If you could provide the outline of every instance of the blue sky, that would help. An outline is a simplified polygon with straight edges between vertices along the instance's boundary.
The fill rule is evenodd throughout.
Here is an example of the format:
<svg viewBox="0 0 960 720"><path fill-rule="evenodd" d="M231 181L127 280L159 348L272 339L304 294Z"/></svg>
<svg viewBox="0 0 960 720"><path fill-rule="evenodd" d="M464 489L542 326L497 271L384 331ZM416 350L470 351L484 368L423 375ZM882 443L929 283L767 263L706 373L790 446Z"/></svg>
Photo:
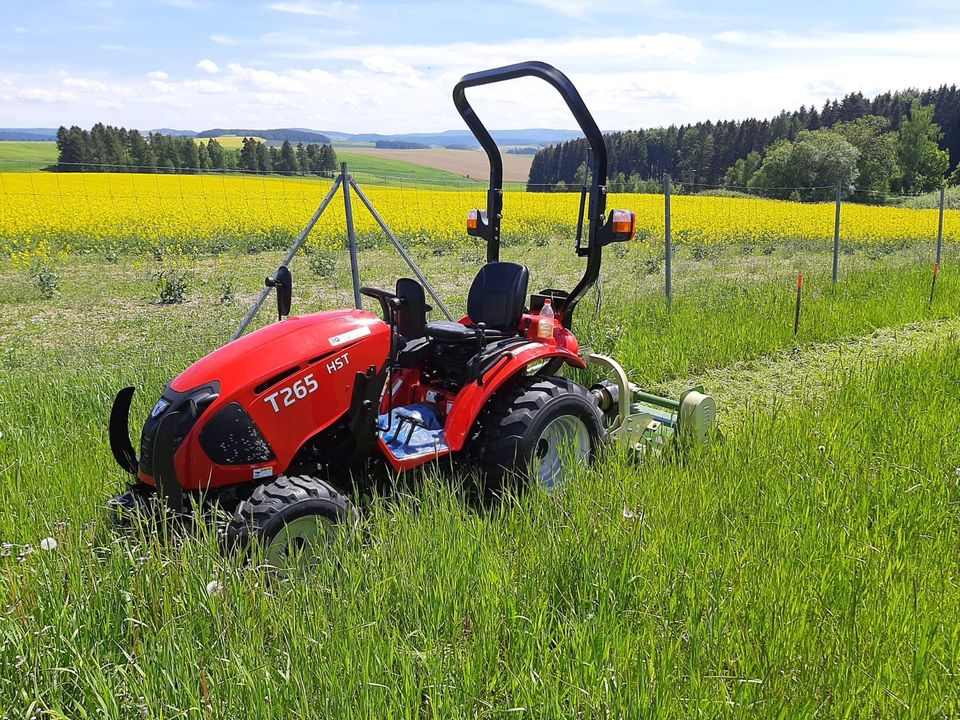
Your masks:
<svg viewBox="0 0 960 720"><path fill-rule="evenodd" d="M960 80L960 3L934 0L911 2L696 3L679 0L514 0L510 2L386 2L367 0L266 0L228 3L221 0L17 0L3 2L0 30L0 127L22 127L103 122L141 128L298 127L359 132L432 131L463 127L450 102L451 86L465 72L527 59L550 61L571 76L604 129L626 129L700 120L770 115L856 90L871 94L888 89L935 86ZM527 79L503 87L478 89L473 96L482 115L493 128L572 127L572 120L552 92Z"/></svg>

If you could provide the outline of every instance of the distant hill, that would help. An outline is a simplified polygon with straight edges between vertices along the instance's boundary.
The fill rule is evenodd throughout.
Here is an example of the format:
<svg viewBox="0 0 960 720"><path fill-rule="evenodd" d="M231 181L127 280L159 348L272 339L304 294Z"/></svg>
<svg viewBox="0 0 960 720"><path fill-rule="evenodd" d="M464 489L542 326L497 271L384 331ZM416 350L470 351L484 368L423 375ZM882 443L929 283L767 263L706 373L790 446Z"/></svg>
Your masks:
<svg viewBox="0 0 960 720"><path fill-rule="evenodd" d="M0 130L0 141L47 141L56 140L57 128L4 128Z"/></svg>
<svg viewBox="0 0 960 720"><path fill-rule="evenodd" d="M319 131L303 128L268 129L216 128L199 131L167 128L156 128L142 133L151 132L169 136L200 138L204 139L222 136L259 137L274 145L288 139L292 143L309 143L328 144L332 141L348 143L412 143L416 147L452 147L475 148L479 145L468 130L450 130L432 133L411 133L391 134L369 133L350 133L339 131ZM500 146L528 146L541 147L582 137L580 131L539 128L530 129L496 130L490 132ZM35 141L56 140L57 128L0 128L0 140Z"/></svg>
<svg viewBox="0 0 960 720"><path fill-rule="evenodd" d="M322 132L335 141L350 142L368 142L375 143L384 141L417 143L422 145L444 147L458 146L476 148L478 144L472 133L466 130L451 130L435 133L415 133L393 134L363 133L355 134L326 130ZM582 137L582 133L578 131L537 128L512 130L494 130L490 133L499 145L543 146L566 141Z"/></svg>
<svg viewBox="0 0 960 720"><path fill-rule="evenodd" d="M421 143L399 140L379 140L375 142L375 147L379 149L429 149L431 146Z"/></svg>
<svg viewBox="0 0 960 720"><path fill-rule="evenodd" d="M287 140L293 143L307 143L330 144L331 140L327 135L315 131L298 129L269 129L265 130L253 129L224 129L218 128L203 131L195 134L196 138L213 138L221 136L237 136L258 137L270 142L280 142Z"/></svg>
<svg viewBox="0 0 960 720"><path fill-rule="evenodd" d="M198 133L192 130L182 130L167 128L156 128L147 132L178 137L196 137Z"/></svg>

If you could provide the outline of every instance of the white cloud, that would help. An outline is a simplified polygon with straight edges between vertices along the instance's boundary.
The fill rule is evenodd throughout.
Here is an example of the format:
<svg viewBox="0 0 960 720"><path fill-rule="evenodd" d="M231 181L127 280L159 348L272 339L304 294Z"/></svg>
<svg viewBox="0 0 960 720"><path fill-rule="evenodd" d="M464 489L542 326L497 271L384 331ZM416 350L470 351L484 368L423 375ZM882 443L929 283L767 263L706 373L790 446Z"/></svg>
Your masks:
<svg viewBox="0 0 960 720"><path fill-rule="evenodd" d="M320 68L316 68L308 70L292 70L290 74L293 77L304 81L312 85L336 83L338 80L336 76Z"/></svg>
<svg viewBox="0 0 960 720"><path fill-rule="evenodd" d="M201 70L210 74L216 74L220 72L220 68L216 63L211 60L207 59L203 59L196 64L196 68Z"/></svg>
<svg viewBox="0 0 960 720"><path fill-rule="evenodd" d="M420 75L412 66L385 55L376 55L364 59L361 64L372 72L391 77L405 86L419 86L423 85Z"/></svg>
<svg viewBox="0 0 960 720"><path fill-rule="evenodd" d="M227 84L209 80L187 80L181 86L187 90L197 92L203 94L222 94L235 92L235 88Z"/></svg>
<svg viewBox="0 0 960 720"><path fill-rule="evenodd" d="M88 126L97 121L142 128L165 126L200 129L219 126L300 126L357 131L431 131L464 127L450 100L451 87L463 73L537 57L557 65L571 77L603 129L626 129L705 120L771 117L780 110L822 104L824 100L857 90L871 95L890 89L951 84L960 64L960 45L945 38L958 36L957 29L946 25L925 31L915 28L885 33L759 33L719 26L716 35L654 34L553 40L538 38L496 43L460 42L436 45L389 44L293 45L285 49L296 57L316 59L314 63L290 62L268 57L222 66L215 76L199 65L194 79L174 80L162 69L137 76L118 71L77 76L67 70L24 74L0 72L5 122L12 126L38 126L63 123ZM542 81L525 79L470 90L470 99L482 119L491 127L573 127L573 120L556 92ZM237 46L257 45L253 37Z"/></svg>
<svg viewBox="0 0 960 720"><path fill-rule="evenodd" d="M591 4L580 0L522 0L523 3L544 8L563 15L579 19L583 17L591 12Z"/></svg>
<svg viewBox="0 0 960 720"><path fill-rule="evenodd" d="M635 14L639 12L647 13L661 8L662 0L632 0L628 5L619 0L594 0L587 2L580 0L515 0L521 4L529 5L548 10L561 15L581 20L588 20L601 14L615 13L621 15L625 13Z"/></svg>
<svg viewBox="0 0 960 720"><path fill-rule="evenodd" d="M761 32L727 31L715 34L712 38L727 45L763 50L834 51L849 53L860 51L870 51L884 53L904 53L917 56L946 55L956 55L957 28L942 28L938 29L909 29L873 32L851 32L793 33L776 30Z"/></svg>
<svg viewBox="0 0 960 720"><path fill-rule="evenodd" d="M236 45L238 41L233 37L221 34L213 34L208 37L211 41L217 44L230 46L231 45Z"/></svg>
<svg viewBox="0 0 960 720"><path fill-rule="evenodd" d="M289 76L280 74L273 71L256 69L243 66L236 63L231 63L226 67L233 79L249 83L263 90L276 92L278 91L299 92L305 88L300 81Z"/></svg>
<svg viewBox="0 0 960 720"><path fill-rule="evenodd" d="M65 103L75 101L78 97L72 92L55 89L34 87L21 90L16 97L23 101L33 103Z"/></svg>
<svg viewBox="0 0 960 720"><path fill-rule="evenodd" d="M391 57L383 55L378 55L363 59L362 63L364 67L375 72L393 75L418 75L413 67L405 63L398 61Z"/></svg>
<svg viewBox="0 0 960 720"><path fill-rule="evenodd" d="M273 2L266 5L268 9L280 12L330 18L340 18L357 10L359 5L345 3L340 0L334 0L322 3L315 0L298 0L292 1Z"/></svg>
<svg viewBox="0 0 960 720"><path fill-rule="evenodd" d="M104 93L108 92L108 87L104 84L98 81L79 78L68 77L63 80L62 84L67 87L83 90L88 90L100 93Z"/></svg>
<svg viewBox="0 0 960 720"><path fill-rule="evenodd" d="M256 93L253 98L260 104L269 107L275 107L294 108L298 109L303 107L301 103L293 99L288 95L280 93Z"/></svg>
<svg viewBox="0 0 960 720"><path fill-rule="evenodd" d="M542 38L530 38L499 43L462 42L440 45L355 45L335 46L304 52L279 53L278 57L321 60L350 60L361 62L370 57L384 57L416 67L453 68L464 71L513 63L535 57L563 68L592 68L611 71L615 68L636 68L640 62L662 66L662 59L684 63L696 63L704 49L700 40L692 36L669 33L659 33L654 35L632 35L607 37L599 40L592 38L575 38L556 41Z"/></svg>

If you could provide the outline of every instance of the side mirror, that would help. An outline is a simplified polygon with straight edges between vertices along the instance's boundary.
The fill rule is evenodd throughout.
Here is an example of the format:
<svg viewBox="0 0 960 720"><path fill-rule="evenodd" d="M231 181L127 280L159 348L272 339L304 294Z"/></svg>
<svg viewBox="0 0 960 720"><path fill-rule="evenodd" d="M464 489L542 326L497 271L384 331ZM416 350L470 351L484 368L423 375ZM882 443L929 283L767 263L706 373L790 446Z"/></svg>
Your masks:
<svg viewBox="0 0 960 720"><path fill-rule="evenodd" d="M292 273L286 265L281 265L273 277L267 277L264 284L268 287L276 287L277 295L278 320L282 320L283 317L289 315L292 301Z"/></svg>
<svg viewBox="0 0 960 720"><path fill-rule="evenodd" d="M598 238L601 246L616 242L630 241L634 238L636 230L636 217L633 211L615 209L611 211L605 224L599 229Z"/></svg>

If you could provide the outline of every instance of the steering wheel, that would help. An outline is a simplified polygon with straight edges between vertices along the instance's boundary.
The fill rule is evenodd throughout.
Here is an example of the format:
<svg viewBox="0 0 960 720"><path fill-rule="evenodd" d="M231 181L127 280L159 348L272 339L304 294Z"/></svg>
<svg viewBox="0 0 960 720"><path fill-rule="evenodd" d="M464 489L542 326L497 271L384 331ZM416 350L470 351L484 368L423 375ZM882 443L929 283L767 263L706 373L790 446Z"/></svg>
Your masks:
<svg viewBox="0 0 960 720"><path fill-rule="evenodd" d="M360 287L360 294L376 299L379 303L383 314L384 321L390 323L393 313L399 309L404 303L404 299L387 291L369 287Z"/></svg>

